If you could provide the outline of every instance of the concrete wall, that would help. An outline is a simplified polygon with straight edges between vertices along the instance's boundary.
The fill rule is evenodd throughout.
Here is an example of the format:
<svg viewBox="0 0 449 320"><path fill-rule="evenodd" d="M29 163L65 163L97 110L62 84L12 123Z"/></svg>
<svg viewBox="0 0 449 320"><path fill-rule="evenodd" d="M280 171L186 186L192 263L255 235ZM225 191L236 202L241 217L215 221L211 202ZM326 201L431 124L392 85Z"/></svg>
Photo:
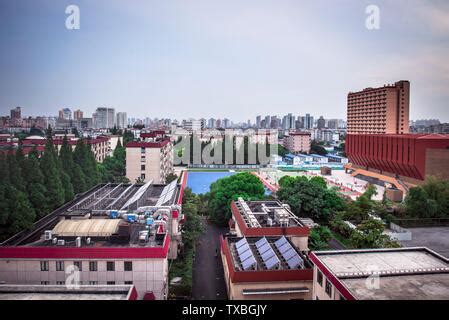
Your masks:
<svg viewBox="0 0 449 320"><path fill-rule="evenodd" d="M80 275L81 285L88 285L91 281L95 281L99 285L107 285L107 281L113 281L117 284L125 284L125 281L132 281L141 299L146 291L153 291L157 299L165 299L168 288L167 284L168 268L168 264L167 259L146 259L124 260L81 260L82 264ZM64 268L66 269L73 264L73 260L52 260L30 259L26 260L22 259L0 259L0 281L4 281L7 284L36 284L40 285L44 281L51 285L55 285L59 282L65 282L68 275L63 271L56 271L56 261L64 261ZM41 271L41 261L49 261L49 271ZM89 261L97 261L97 271L89 271ZM107 261L115 261L115 271L107 271ZM124 271L124 261L132 261L132 271Z"/></svg>
<svg viewBox="0 0 449 320"><path fill-rule="evenodd" d="M326 292L325 289L327 280L325 275L321 273L322 275L322 284L320 285L317 280L319 270L316 266L314 266L313 279L313 294L312 299L315 300L338 300L342 299L340 294L337 289L333 286L331 282L329 280L329 283L331 287L331 293L330 297Z"/></svg>

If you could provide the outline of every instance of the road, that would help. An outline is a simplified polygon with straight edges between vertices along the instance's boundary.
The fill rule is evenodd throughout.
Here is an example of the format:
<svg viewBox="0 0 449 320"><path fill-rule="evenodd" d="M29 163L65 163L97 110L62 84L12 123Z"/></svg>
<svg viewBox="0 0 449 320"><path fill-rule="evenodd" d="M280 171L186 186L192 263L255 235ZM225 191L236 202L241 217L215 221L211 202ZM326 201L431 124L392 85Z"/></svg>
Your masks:
<svg viewBox="0 0 449 320"><path fill-rule="evenodd" d="M202 220L205 227L205 231L197 245L193 270L192 297L195 300L222 300L227 299L227 294L224 279L223 268L220 256L219 241L220 235L226 233L227 229L217 227L206 222L206 220ZM218 252L218 256L216 256L216 252Z"/></svg>

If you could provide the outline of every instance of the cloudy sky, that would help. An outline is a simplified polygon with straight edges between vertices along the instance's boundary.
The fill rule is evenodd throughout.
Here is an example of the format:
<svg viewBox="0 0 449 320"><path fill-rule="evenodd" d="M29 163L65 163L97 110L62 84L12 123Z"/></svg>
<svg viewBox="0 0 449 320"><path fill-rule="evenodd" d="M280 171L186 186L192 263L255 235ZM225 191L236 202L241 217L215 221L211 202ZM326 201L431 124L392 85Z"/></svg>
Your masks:
<svg viewBox="0 0 449 320"><path fill-rule="evenodd" d="M256 115L292 113L299 116L307 113L328 118L346 118L346 93L370 86L377 86L403 79L411 80L411 119L436 118L449 122L449 1L411 0L370 1L356 0L244 0L163 0L69 0L0 0L0 114L6 114L13 106L23 106L25 115L55 115L61 107L81 108L88 117L97 107L110 106L136 117L167 117L180 119L192 117L227 117L237 121L255 120ZM65 8L71 4L77 4L81 10L80 30L67 30ZM380 30L367 30L365 8L372 3L380 8Z"/></svg>

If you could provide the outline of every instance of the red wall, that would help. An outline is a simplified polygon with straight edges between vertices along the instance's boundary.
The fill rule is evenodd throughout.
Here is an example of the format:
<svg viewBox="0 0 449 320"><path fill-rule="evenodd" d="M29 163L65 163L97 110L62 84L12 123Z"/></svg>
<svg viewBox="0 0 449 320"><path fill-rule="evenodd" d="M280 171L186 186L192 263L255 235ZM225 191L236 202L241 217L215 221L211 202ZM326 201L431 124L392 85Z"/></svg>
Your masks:
<svg viewBox="0 0 449 320"><path fill-rule="evenodd" d="M393 135L349 134L346 137L346 152L351 162L357 165L421 180L424 180L426 175L425 170L426 149L430 148L441 149L449 148L449 137L444 135L429 135L415 134Z"/></svg>

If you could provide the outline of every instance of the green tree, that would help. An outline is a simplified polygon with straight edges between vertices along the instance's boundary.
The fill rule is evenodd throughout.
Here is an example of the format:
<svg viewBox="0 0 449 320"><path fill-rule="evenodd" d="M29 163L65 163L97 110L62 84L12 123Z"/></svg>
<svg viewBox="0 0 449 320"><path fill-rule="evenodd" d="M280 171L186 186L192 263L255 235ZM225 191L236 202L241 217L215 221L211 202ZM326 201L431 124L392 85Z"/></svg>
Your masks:
<svg viewBox="0 0 449 320"><path fill-rule="evenodd" d="M309 237L309 249L312 250L324 250L329 248L328 242L332 239L332 233L328 227L324 226L316 226L311 229Z"/></svg>
<svg viewBox="0 0 449 320"><path fill-rule="evenodd" d="M44 152L40 161L40 168L44 177L44 184L46 187L46 191L47 207L51 210L58 207L63 204L65 200L64 189L61 180L59 166L55 148L53 142L51 135L51 129L50 127L47 133L47 141L45 147Z"/></svg>
<svg viewBox="0 0 449 320"><path fill-rule="evenodd" d="M45 179L40 168L36 148L34 148L33 151L28 154L28 156L23 163L22 169L25 182L25 186L27 191L29 200L36 213L37 218L40 218L46 215L49 211L45 195L47 194L47 189L43 183Z"/></svg>
<svg viewBox="0 0 449 320"><path fill-rule="evenodd" d="M388 235L383 234L384 230L384 226L383 222L378 220L373 219L369 219L364 221L358 225L356 230L353 231L350 237L350 241L353 247L358 248L377 248L398 247L400 246L397 242L390 239Z"/></svg>
<svg viewBox="0 0 449 320"><path fill-rule="evenodd" d="M233 200L237 200L238 196L246 200L250 200L263 199L265 191L263 184L257 177L249 173L240 173L225 178L219 179L211 185L209 194L208 195L208 208L210 213L210 217L213 222L220 225L225 225L231 217L231 212L230 205Z"/></svg>
<svg viewBox="0 0 449 320"><path fill-rule="evenodd" d="M310 179L304 176L294 177L285 176L279 180L280 189L277 192L277 197L282 201L289 204L294 213L298 216L311 218L318 221L327 222L332 213L344 210L346 207L345 201L339 196L335 189L329 189L326 184L323 178L317 177Z"/></svg>
<svg viewBox="0 0 449 320"><path fill-rule="evenodd" d="M449 181L431 177L430 177L421 185L410 189L408 194L405 199L405 207L407 217L426 218L440 218L449 217Z"/></svg>

